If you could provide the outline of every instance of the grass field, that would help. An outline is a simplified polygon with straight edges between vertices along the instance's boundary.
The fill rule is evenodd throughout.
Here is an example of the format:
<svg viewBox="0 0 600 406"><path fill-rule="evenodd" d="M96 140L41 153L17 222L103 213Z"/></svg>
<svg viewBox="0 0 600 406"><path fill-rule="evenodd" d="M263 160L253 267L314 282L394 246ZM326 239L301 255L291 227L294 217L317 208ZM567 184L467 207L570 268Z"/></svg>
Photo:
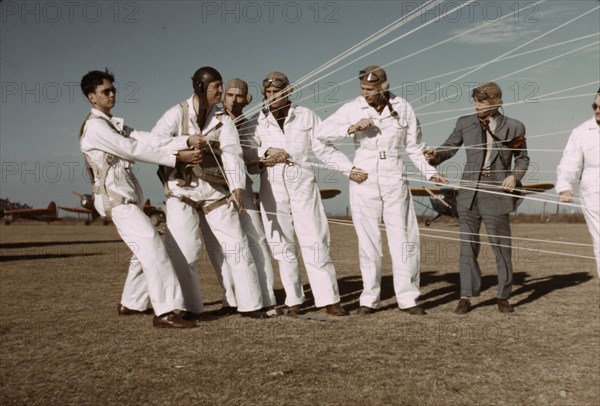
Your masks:
<svg viewBox="0 0 600 406"><path fill-rule="evenodd" d="M0 404L53 405L139 404L344 405L515 405L599 405L600 399L600 287L593 260L544 253L551 250L592 257L592 247L549 244L535 239L591 244L585 224L513 224L513 236L526 239L514 241L515 283L511 302L516 306L513 315L500 314L495 307L495 267L489 247L482 251L483 291L472 312L461 316L452 313L457 301L458 243L431 236L456 237L457 227L451 223L436 224L422 231L421 304L429 313L421 318L400 313L395 305L388 255L385 262L381 311L370 316L329 319L323 311L307 303L308 314L323 316L323 321L286 317L259 320L245 319L235 315L204 323L200 328L187 331L153 329L150 316L118 317L116 311L130 255L112 226L52 225L18 223L0 227ZM343 305L353 312L358 308L361 283L353 228L332 223L331 232ZM222 292L204 254L199 271L207 310L219 309ZM277 301L283 304L283 292L277 276Z"/></svg>

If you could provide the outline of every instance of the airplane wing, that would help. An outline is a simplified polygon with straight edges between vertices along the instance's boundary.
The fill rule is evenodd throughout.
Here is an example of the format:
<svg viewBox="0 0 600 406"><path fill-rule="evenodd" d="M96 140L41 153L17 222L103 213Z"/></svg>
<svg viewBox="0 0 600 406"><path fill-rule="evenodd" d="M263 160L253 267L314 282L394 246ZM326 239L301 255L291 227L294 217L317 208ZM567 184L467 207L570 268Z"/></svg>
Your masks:
<svg viewBox="0 0 600 406"><path fill-rule="evenodd" d="M523 184L518 190L522 192L523 194L527 194L540 193L550 189L554 188L554 184L550 183L533 183L531 184Z"/></svg>
<svg viewBox="0 0 600 406"><path fill-rule="evenodd" d="M550 183L533 183L529 184L523 184L518 190L525 194L540 193L554 188L554 184ZM442 188L437 188L419 187L411 187L411 192L412 196L423 197L431 197L431 193L436 194L441 194L442 192ZM454 188L455 191L458 192L460 188ZM449 188L443 188L444 190Z"/></svg>
<svg viewBox="0 0 600 406"><path fill-rule="evenodd" d="M50 222L63 220L57 216L57 207L55 202L50 202L47 208L19 209L14 209L4 210L4 214L3 218L6 217L5 223L9 224L16 218L20 218L41 221Z"/></svg>
<svg viewBox="0 0 600 406"><path fill-rule="evenodd" d="M57 210L55 202L50 202L47 208L43 208L21 209L14 209L4 210L5 215L19 215L17 216L29 215L33 216L40 215L48 215L52 214L56 215Z"/></svg>
<svg viewBox="0 0 600 406"><path fill-rule="evenodd" d="M320 189L320 193L321 199L329 199L334 197L340 194L342 192L338 189Z"/></svg>
<svg viewBox="0 0 600 406"><path fill-rule="evenodd" d="M87 214L91 215L92 213L92 211L88 209L84 208L75 208L69 207L59 206L59 209L70 212L76 213Z"/></svg>
<svg viewBox="0 0 600 406"><path fill-rule="evenodd" d="M429 197L430 195L429 191L430 192L436 194L440 194L441 192L441 188L434 188L418 187L414 187L410 189L412 196L423 197Z"/></svg>

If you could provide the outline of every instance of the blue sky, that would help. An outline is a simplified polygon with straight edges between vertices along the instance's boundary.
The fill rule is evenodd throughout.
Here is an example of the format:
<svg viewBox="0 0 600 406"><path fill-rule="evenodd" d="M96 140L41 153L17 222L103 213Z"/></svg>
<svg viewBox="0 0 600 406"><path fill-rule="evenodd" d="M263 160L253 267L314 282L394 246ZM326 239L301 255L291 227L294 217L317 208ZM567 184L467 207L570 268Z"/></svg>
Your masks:
<svg viewBox="0 0 600 406"><path fill-rule="evenodd" d="M63 205L78 205L72 191L89 193L76 133L89 108L78 88L79 78L89 70L108 67L117 75L118 103L113 112L138 130L149 130L168 108L191 95L190 77L196 69L207 64L218 69L226 79L236 76L249 81L256 102L260 99L257 85L267 73L279 69L295 82L393 22L401 20L397 28L305 82L296 85L295 101L313 109L324 119L344 102L358 95L357 71L371 64L385 65L393 91L409 100L417 112L426 144L436 147L451 133L456 117L473 112L468 95L474 83L496 79L504 91L505 114L525 122L532 165L529 181L555 182L555 170L570 130L593 115L590 106L600 81L600 22L599 1L457 1L442 1L429 11L407 16L425 1L130 1L0 1L0 75L2 90L0 121L1 197L43 207L52 199ZM343 189L343 195L325 203L328 213L345 214L348 194L345 177L319 172L321 186ZM162 201L162 190L152 165L140 164L138 175L146 195L156 202ZM461 162L465 153L459 153L448 169ZM352 154L351 146L339 145L344 152ZM460 6L460 10L445 14Z"/></svg>

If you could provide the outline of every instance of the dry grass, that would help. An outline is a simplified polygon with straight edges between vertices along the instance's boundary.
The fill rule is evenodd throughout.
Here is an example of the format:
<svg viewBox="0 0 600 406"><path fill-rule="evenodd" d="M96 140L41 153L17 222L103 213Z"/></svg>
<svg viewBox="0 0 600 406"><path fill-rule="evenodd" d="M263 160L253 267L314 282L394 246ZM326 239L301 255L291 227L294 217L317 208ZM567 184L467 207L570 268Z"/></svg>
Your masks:
<svg viewBox="0 0 600 406"><path fill-rule="evenodd" d="M500 315L491 301L495 294L494 264L489 250L483 250L484 290L475 311L463 316L455 315L458 249L453 241L422 237L422 303L429 315L417 319L396 310L387 256L383 281L382 311L368 317L351 316L326 322L285 317L259 321L232 316L209 322L191 332L153 329L150 316L118 317L115 312L130 255L112 226L16 224L0 228L0 326L1 404L232 404L289 405L332 404L399 405L526 404L597 405L600 399L599 283L591 260L540 253L536 250L557 250L591 256L591 247L571 247L518 240L514 244L533 251L515 250L515 283L512 303L517 305L514 315ZM352 228L332 224L332 238L339 248L335 257L344 306L356 310L361 288L356 251L356 238ZM521 237L591 243L584 224L514 224L513 235ZM221 291L205 257L200 271L204 297L209 311L220 307ZM458 231L451 223L434 225L422 234L434 234L436 230ZM322 315L322 310L309 308L310 313ZM278 299L282 302L282 289L278 283Z"/></svg>

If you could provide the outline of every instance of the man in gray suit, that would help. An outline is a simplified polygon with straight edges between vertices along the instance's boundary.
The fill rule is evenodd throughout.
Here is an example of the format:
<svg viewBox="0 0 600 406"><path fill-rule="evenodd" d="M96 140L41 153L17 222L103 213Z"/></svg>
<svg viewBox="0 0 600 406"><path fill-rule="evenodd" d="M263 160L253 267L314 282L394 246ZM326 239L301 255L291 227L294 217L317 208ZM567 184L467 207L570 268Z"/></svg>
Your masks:
<svg viewBox="0 0 600 406"><path fill-rule="evenodd" d="M497 303L499 312L510 313L514 311L508 300L511 294L512 282L512 270L509 213L516 209L517 198L512 193L526 173L529 163L525 138L525 126L519 121L509 118L498 112L502 104L502 91L496 83L488 82L475 88L472 95L476 113L458 118L454 131L437 150L424 150L425 158L433 165L437 165L454 156L464 143L467 157L463 173L460 192L457 201L461 234L460 275L460 299L455 312L460 315L469 312L471 308L470 298L480 294L481 280L481 273L477 258L480 248L480 239L479 232L482 220L485 225L495 255L498 277Z"/></svg>

